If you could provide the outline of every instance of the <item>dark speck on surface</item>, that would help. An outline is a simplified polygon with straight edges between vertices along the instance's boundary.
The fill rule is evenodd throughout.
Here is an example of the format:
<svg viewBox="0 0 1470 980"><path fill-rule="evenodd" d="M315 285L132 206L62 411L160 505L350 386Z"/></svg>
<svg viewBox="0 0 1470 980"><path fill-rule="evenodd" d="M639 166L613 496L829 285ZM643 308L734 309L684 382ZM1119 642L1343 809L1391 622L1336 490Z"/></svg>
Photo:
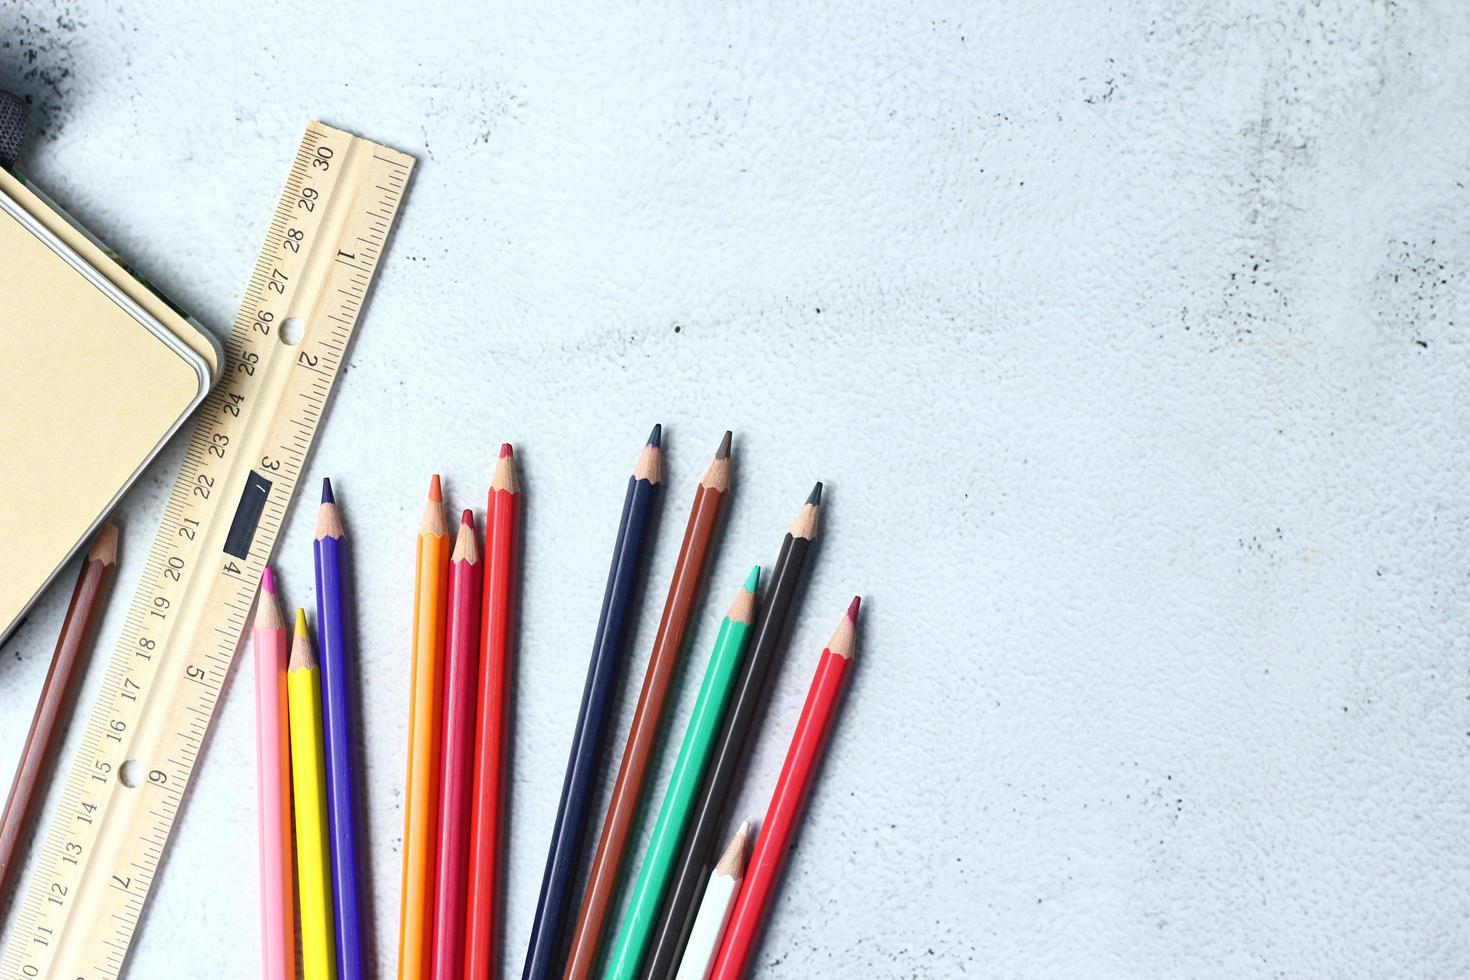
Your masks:
<svg viewBox="0 0 1470 980"><path fill-rule="evenodd" d="M53 16L32 16L25 8L0 10L0 83L22 95L32 108L32 132L54 140L63 129L73 75L74 54L72 48L74 38L85 25L74 17L68 6ZM10 75L11 71L19 71L19 78Z"/></svg>

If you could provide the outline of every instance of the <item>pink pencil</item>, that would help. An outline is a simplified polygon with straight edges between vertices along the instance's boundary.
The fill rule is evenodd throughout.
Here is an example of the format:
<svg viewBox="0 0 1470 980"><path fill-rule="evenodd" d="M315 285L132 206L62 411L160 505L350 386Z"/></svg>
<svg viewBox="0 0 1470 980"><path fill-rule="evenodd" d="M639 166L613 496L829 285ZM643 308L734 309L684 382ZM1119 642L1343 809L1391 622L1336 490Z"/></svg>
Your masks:
<svg viewBox="0 0 1470 980"><path fill-rule="evenodd" d="M281 610L272 569L265 568L252 633L255 656L258 776L259 859L263 964L262 980L294 980L295 958L294 940L293 871L291 852L291 798L286 678L288 634Z"/></svg>

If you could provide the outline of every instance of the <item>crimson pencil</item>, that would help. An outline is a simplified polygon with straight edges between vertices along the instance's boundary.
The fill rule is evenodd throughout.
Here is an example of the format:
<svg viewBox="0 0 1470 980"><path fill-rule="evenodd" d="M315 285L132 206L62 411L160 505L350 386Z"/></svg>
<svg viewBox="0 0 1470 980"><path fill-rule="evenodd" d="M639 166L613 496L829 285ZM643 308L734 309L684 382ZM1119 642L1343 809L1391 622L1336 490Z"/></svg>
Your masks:
<svg viewBox="0 0 1470 980"><path fill-rule="evenodd" d="M856 621L861 599L856 596L821 656L742 885L712 973L711 980L737 980L747 974L758 939L841 701L854 650Z"/></svg>
<svg viewBox="0 0 1470 980"><path fill-rule="evenodd" d="M474 980L497 975L500 961L500 897L503 862L501 854L506 791L504 781L511 665L510 656L515 599L521 490L512 446L504 444L491 482L487 505L478 709L476 731L468 895L465 928L465 979Z"/></svg>
<svg viewBox="0 0 1470 980"><path fill-rule="evenodd" d="M435 980L459 980L464 968L463 928L465 919L477 671L480 640L481 564L471 510L464 511L449 566L446 656L443 697L439 812L435 911L432 917L434 936L431 975Z"/></svg>

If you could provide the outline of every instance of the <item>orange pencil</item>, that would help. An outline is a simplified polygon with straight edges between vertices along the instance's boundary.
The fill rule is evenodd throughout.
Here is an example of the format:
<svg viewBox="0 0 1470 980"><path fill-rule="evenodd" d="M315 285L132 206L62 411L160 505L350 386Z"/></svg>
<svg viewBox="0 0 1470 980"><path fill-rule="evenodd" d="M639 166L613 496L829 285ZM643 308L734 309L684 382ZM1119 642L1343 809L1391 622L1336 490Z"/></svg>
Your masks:
<svg viewBox="0 0 1470 980"><path fill-rule="evenodd" d="M430 972L439 763L442 716L441 699L450 539L444 517L440 478L433 476L418 535L413 636L413 658L407 783L403 848L404 857L398 977L402 980L425 980Z"/></svg>

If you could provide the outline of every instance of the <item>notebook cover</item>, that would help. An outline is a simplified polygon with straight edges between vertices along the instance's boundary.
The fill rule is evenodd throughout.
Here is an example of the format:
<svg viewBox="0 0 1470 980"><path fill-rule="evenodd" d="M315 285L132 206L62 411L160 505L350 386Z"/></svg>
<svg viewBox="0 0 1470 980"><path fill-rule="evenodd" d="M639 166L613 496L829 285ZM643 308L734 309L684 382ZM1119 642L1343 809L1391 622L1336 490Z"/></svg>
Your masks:
<svg viewBox="0 0 1470 980"><path fill-rule="evenodd" d="M115 277L127 272L109 260L99 265L100 247L83 239L94 255L83 260L91 275L62 258L71 243L52 226L58 217L42 223L32 209L44 206L9 174L0 174L0 297L0 473L0 554L5 555L5 571L0 576L0 637L6 635L68 557L81 546L109 508L207 392L219 359L212 343L193 328L143 285L130 290ZM155 315L159 307L170 315L172 324ZM23 208L16 196L29 197Z"/></svg>
<svg viewBox="0 0 1470 980"><path fill-rule="evenodd" d="M122 261L119 256L90 234L40 190L8 171L0 168L0 193L8 197L32 218L106 278L129 298L177 336L206 363L211 383L218 378L222 354L218 341L209 333Z"/></svg>

